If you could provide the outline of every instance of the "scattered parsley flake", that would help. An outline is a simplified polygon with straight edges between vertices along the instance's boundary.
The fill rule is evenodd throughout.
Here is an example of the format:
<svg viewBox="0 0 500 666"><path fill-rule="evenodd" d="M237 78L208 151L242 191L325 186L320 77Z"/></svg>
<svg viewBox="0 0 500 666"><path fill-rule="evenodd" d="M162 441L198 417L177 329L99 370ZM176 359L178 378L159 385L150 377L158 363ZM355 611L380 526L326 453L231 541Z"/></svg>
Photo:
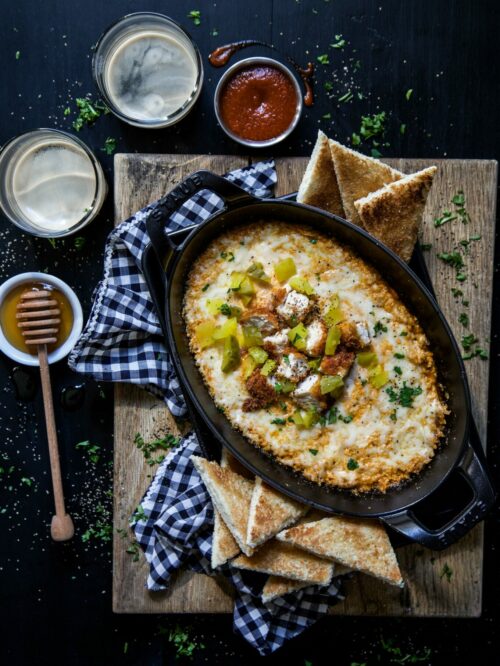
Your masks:
<svg viewBox="0 0 500 666"><path fill-rule="evenodd" d="M353 471L359 468L359 464L355 459L351 458L349 458L349 459L346 466L350 471Z"/></svg>
<svg viewBox="0 0 500 666"><path fill-rule="evenodd" d="M134 438L134 442L139 450L143 453L146 463L151 466L162 462L165 456L161 455L156 458L152 455L159 450L166 451L178 445L180 438L173 435L174 434L169 433L162 438L155 439L149 442L145 442L144 438L137 432Z"/></svg>
<svg viewBox="0 0 500 666"><path fill-rule="evenodd" d="M78 115L73 123L73 127L76 131L80 131L85 125L92 125L103 114L109 113L109 108L102 102L98 100L94 102L90 97L86 97L82 98L76 98L75 102L78 110Z"/></svg>
<svg viewBox="0 0 500 666"><path fill-rule="evenodd" d="M333 90L333 83L329 81L328 81L324 83L324 87L325 91L330 92Z"/></svg>
<svg viewBox="0 0 500 666"><path fill-rule="evenodd" d="M86 238L81 236L79 236L74 238L74 247L78 250L80 250L85 246L86 242Z"/></svg>
<svg viewBox="0 0 500 666"><path fill-rule="evenodd" d="M467 313L463 312L459 315L459 321L464 327L468 328L469 326L469 317Z"/></svg>
<svg viewBox="0 0 500 666"><path fill-rule="evenodd" d="M52 247L53 249L57 249L57 239L53 238L47 238L47 240Z"/></svg>
<svg viewBox="0 0 500 666"><path fill-rule="evenodd" d="M377 321L374 326L374 332L375 338L379 333L386 332L388 331L387 326L383 325L381 321Z"/></svg>
<svg viewBox="0 0 500 666"><path fill-rule="evenodd" d="M347 102L352 100L354 96L352 92L350 91L338 98L338 102Z"/></svg>
<svg viewBox="0 0 500 666"><path fill-rule="evenodd" d="M227 252L224 251L220 253L221 258L222 258L228 261L228 262L232 262L235 260L235 256L233 252L231 251L229 251Z"/></svg>
<svg viewBox="0 0 500 666"><path fill-rule="evenodd" d="M343 36L339 34L340 35L335 35L335 38L336 42L329 45L333 48L340 49L341 49L346 45L346 41L347 40L343 39Z"/></svg>
<svg viewBox="0 0 500 666"><path fill-rule="evenodd" d="M450 211L444 211L441 217L435 218L434 221L434 227L438 227L442 226L447 223L453 221L457 219L457 215L455 215Z"/></svg>
<svg viewBox="0 0 500 666"><path fill-rule="evenodd" d="M283 418L273 418L275 419L271 420L271 424L280 425L286 425L286 420Z"/></svg>
<svg viewBox="0 0 500 666"><path fill-rule="evenodd" d="M451 583L451 578L453 574L453 570L451 569L447 563L445 563L440 574L440 578L446 577L447 581Z"/></svg>
<svg viewBox="0 0 500 666"><path fill-rule="evenodd" d="M430 243L421 243L420 246L421 250L424 251L428 251L432 248L432 244Z"/></svg>
<svg viewBox="0 0 500 666"><path fill-rule="evenodd" d="M316 449L309 449L309 453L310 451L311 455L316 456L318 454L318 450Z"/></svg>
<svg viewBox="0 0 500 666"><path fill-rule="evenodd" d="M204 292L207 291L210 286L210 283L205 284L202 288L203 293Z"/></svg>
<svg viewBox="0 0 500 666"><path fill-rule="evenodd" d="M195 26L200 26L201 24L201 14L200 10L191 10L187 15L188 18L192 19L193 22Z"/></svg>
<svg viewBox="0 0 500 666"><path fill-rule="evenodd" d="M329 65L330 63L328 54L324 54L317 56L317 60L320 64L325 65Z"/></svg>
<svg viewBox="0 0 500 666"><path fill-rule="evenodd" d="M100 149L108 155L112 155L116 149L116 145L117 143L116 139L111 137L107 137L104 143L104 147Z"/></svg>
<svg viewBox="0 0 500 666"><path fill-rule="evenodd" d="M192 638L188 629L183 629L178 625L168 633L168 641L174 645L176 652L176 657L180 658L185 657L192 660L195 650L204 649L205 645ZM166 633L166 630L158 632L161 633Z"/></svg>
<svg viewBox="0 0 500 666"><path fill-rule="evenodd" d="M407 101L409 101L413 93L413 89L408 89L405 94L405 97Z"/></svg>
<svg viewBox="0 0 500 666"><path fill-rule="evenodd" d="M71 113L71 109L70 107L66 107L63 112L64 117L65 116L69 116Z"/></svg>
<svg viewBox="0 0 500 666"><path fill-rule="evenodd" d="M401 124L400 127L400 134L403 135L405 134L406 130L406 124Z"/></svg>
<svg viewBox="0 0 500 666"><path fill-rule="evenodd" d="M395 358L400 360L405 358L405 355L401 353L396 352L394 355Z"/></svg>
<svg viewBox="0 0 500 666"><path fill-rule="evenodd" d="M330 120L332 117L331 113L330 112L325 114L321 117L326 120Z"/></svg>
<svg viewBox="0 0 500 666"><path fill-rule="evenodd" d="M401 367L398 366L394 366L394 372L400 376L402 375L402 371Z"/></svg>
<svg viewBox="0 0 500 666"><path fill-rule="evenodd" d="M422 393L422 389L420 386L414 387L407 386L405 381L403 383L403 387L399 388L399 392L392 387L389 387L385 390L389 397L389 401L393 403L396 402L402 406L408 408L413 406L413 399Z"/></svg>
<svg viewBox="0 0 500 666"><path fill-rule="evenodd" d="M15 52L15 59L18 60L20 59L21 52L19 50Z"/></svg>
<svg viewBox="0 0 500 666"><path fill-rule="evenodd" d="M98 444L93 444L88 440L76 444L75 448L80 449L84 452L92 463L96 464L99 462L101 455L101 448Z"/></svg>

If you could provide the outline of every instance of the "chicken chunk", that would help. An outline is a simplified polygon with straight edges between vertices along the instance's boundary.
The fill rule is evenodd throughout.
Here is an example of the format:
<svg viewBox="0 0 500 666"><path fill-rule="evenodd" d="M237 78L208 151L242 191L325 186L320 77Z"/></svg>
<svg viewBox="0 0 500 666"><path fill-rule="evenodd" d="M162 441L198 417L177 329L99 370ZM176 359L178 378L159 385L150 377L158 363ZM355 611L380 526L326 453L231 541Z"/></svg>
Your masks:
<svg viewBox="0 0 500 666"><path fill-rule="evenodd" d="M370 344L370 336L367 325L363 322L346 321L338 324L341 334L341 343L344 348L351 351L358 351Z"/></svg>
<svg viewBox="0 0 500 666"><path fill-rule="evenodd" d="M277 314L283 319L291 325L294 326L305 319L313 304L307 296L291 289L286 295L283 301L276 309Z"/></svg>
<svg viewBox="0 0 500 666"><path fill-rule="evenodd" d="M328 331L326 325L319 319L315 319L307 326L307 338L305 351L308 356L314 357L321 356L324 351Z"/></svg>
<svg viewBox="0 0 500 666"><path fill-rule="evenodd" d="M255 327L264 335L271 335L277 331L278 327L278 320L276 314L268 308L262 307L256 307L249 309L243 313L240 319L241 324Z"/></svg>
<svg viewBox="0 0 500 666"><path fill-rule="evenodd" d="M252 373L246 382L246 386L249 393L250 397L243 402L242 409L246 412L255 411L264 408L276 400L277 395L275 390L268 378L261 374L260 369L256 368Z"/></svg>
<svg viewBox="0 0 500 666"><path fill-rule="evenodd" d="M274 355L278 355L282 354L289 345L288 333L290 329L289 328L285 328L271 336L268 336L263 339L263 347L269 354Z"/></svg>
<svg viewBox="0 0 500 666"><path fill-rule="evenodd" d="M322 373L330 375L338 375L343 378L348 374L355 360L355 353L344 348L339 348L333 356L325 356L321 362L319 369Z"/></svg>
<svg viewBox="0 0 500 666"><path fill-rule="evenodd" d="M298 382L306 377L310 370L306 357L302 354L291 351L287 354L284 354L276 370L276 375L289 381Z"/></svg>
<svg viewBox="0 0 500 666"><path fill-rule="evenodd" d="M316 374L311 374L305 378L302 382L300 382L292 394L292 397L299 406L308 409L323 409L327 405L325 397L321 394L320 385L320 375Z"/></svg>

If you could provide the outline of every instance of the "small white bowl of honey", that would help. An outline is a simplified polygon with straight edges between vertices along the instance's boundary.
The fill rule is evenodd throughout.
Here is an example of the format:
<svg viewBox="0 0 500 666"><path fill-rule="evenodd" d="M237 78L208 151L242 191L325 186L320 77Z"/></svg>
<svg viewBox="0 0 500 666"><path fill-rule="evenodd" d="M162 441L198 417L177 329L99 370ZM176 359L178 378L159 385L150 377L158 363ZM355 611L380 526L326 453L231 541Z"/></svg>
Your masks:
<svg viewBox="0 0 500 666"><path fill-rule="evenodd" d="M75 293L65 282L54 276L38 272L27 272L15 276L9 279L0 286L0 350L13 360L21 364L32 366L39 366L36 347L26 345L18 325L16 315L16 309L22 294L28 290L39 291L48 289L51 293L51 297L55 299L61 312L59 329L56 342L48 347L48 363L55 363L69 354L81 333L83 325L83 315L81 305Z"/></svg>

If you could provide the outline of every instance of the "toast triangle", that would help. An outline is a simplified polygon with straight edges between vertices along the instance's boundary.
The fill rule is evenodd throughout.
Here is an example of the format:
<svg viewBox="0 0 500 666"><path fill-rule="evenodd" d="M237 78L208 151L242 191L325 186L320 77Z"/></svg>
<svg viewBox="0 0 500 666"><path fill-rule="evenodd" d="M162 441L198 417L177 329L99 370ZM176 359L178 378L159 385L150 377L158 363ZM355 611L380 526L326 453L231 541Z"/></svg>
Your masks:
<svg viewBox="0 0 500 666"><path fill-rule="evenodd" d="M403 581L396 557L385 528L376 521L365 520L336 516L331 516L315 522L309 522L287 529L276 536L278 540L302 549L312 554L332 560L352 569L361 571L385 581L390 584L402 587Z"/></svg>
<svg viewBox="0 0 500 666"><path fill-rule="evenodd" d="M256 547L273 537L279 532L297 522L307 511L308 507L287 497L264 483L260 478L256 477L250 508L246 541L252 547Z"/></svg>
<svg viewBox="0 0 500 666"><path fill-rule="evenodd" d="M297 195L297 201L322 209L342 217L345 216L335 170L327 136L320 130L314 147L299 188Z"/></svg>
<svg viewBox="0 0 500 666"><path fill-rule="evenodd" d="M330 138L329 144L346 219L362 227L361 221L354 205L355 201L381 188L385 185L400 179L405 175L374 158L366 156L342 145Z"/></svg>
<svg viewBox="0 0 500 666"><path fill-rule="evenodd" d="M353 202L363 227L370 233L388 246L406 262L410 261L417 238L427 199L437 168L432 166L391 183L376 191Z"/></svg>
<svg viewBox="0 0 500 666"><path fill-rule="evenodd" d="M251 498L253 490L254 482L243 477L228 468L223 468L217 463L198 456L191 456L191 460L202 479L212 500L214 507L220 514L242 552L249 556L253 554L253 549L246 544L246 537Z"/></svg>

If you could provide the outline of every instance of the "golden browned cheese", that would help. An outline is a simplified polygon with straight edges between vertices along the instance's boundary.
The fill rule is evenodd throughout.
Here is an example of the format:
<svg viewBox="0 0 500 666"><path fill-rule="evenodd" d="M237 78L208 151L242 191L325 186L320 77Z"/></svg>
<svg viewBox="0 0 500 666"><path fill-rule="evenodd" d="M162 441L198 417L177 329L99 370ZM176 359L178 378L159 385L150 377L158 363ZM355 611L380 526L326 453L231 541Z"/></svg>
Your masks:
<svg viewBox="0 0 500 666"><path fill-rule="evenodd" d="M425 335L418 321L376 271L346 246L307 227L276 222L264 222L226 232L212 242L193 265L187 280L183 313L193 355L214 400L234 426L256 446L314 482L345 488L358 492L386 489L405 480L423 468L433 457L444 431L447 408L439 390L435 363ZM337 296L344 320L362 324L369 332L370 340L368 350L376 354L376 367L363 367L356 359L344 380L344 387L328 413L322 412L312 427L298 426L290 419L298 409L293 394L282 396L268 407L247 413L241 408L249 396L244 377L247 359L239 324L236 333L241 349L241 362L233 371L222 372L223 341L202 348L196 332L199 324L211 322L218 327L227 323L228 317L213 308L214 303L223 303L245 311L257 304L272 303L271 293L286 286L275 278L274 266L288 257L294 260L297 275L308 280L313 290L314 312L323 317ZM270 282L251 280L256 293L250 303L244 303L237 292L229 290L232 272L245 272L255 262L261 262ZM375 386L382 377L382 386Z"/></svg>

